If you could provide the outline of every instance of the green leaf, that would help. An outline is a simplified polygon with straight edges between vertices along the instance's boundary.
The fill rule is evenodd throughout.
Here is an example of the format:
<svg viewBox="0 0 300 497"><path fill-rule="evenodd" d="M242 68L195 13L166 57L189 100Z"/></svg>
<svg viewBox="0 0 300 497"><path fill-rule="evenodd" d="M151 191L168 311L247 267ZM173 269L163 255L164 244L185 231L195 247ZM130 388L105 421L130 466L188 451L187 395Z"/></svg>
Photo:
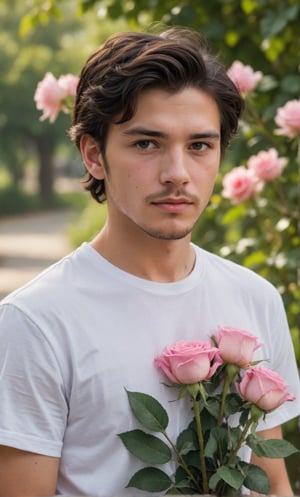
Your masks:
<svg viewBox="0 0 300 497"><path fill-rule="evenodd" d="M265 18L262 19L261 24L261 32L264 39L270 38L284 29L287 23L287 20L282 16L278 16L278 13L275 11L268 11L265 17Z"/></svg>
<svg viewBox="0 0 300 497"><path fill-rule="evenodd" d="M130 406L135 416L142 425L146 428L152 431L157 432L165 432L169 422L168 415L166 411L161 405L158 401L151 396L143 393L137 392L131 392L126 390L128 397Z"/></svg>
<svg viewBox="0 0 300 497"><path fill-rule="evenodd" d="M287 92L288 93L299 93L300 91L300 76L296 74L292 74L284 77L281 82L281 86L282 90Z"/></svg>
<svg viewBox="0 0 300 497"><path fill-rule="evenodd" d="M286 19L289 21L297 20L296 19L300 8L298 4L294 5L293 5L288 8L285 8L285 11L284 11Z"/></svg>
<svg viewBox="0 0 300 497"><path fill-rule="evenodd" d="M257 436L249 435L247 438L247 442L250 448L254 451L256 455L260 457L277 458L284 458L289 456L300 451L294 445L289 442L285 440L279 439L263 439Z"/></svg>
<svg viewBox="0 0 300 497"><path fill-rule="evenodd" d="M231 393L226 396L225 407L225 415L228 416L240 412L240 410L243 404L243 401L239 395L235 393Z"/></svg>
<svg viewBox="0 0 300 497"><path fill-rule="evenodd" d="M251 408L243 408L240 417L239 424L242 426L244 426L248 420L249 419L250 409Z"/></svg>
<svg viewBox="0 0 300 497"><path fill-rule="evenodd" d="M205 406L205 407L210 414L216 418L218 417L219 410L220 408L220 402L218 398L209 398L206 403Z"/></svg>
<svg viewBox="0 0 300 497"><path fill-rule="evenodd" d="M211 429L209 437L205 447L205 456L210 458L214 458L216 457L221 460L225 455L227 451L228 445L228 441L227 430L222 427L216 427Z"/></svg>
<svg viewBox="0 0 300 497"><path fill-rule="evenodd" d="M270 75L265 75L259 83L258 87L260 92L268 92L274 89L274 88L278 87L278 83L274 76Z"/></svg>
<svg viewBox="0 0 300 497"><path fill-rule="evenodd" d="M228 431L229 440L230 438L230 443L232 448L236 447L241 437L242 431L240 428L241 427L228 427L229 433Z"/></svg>
<svg viewBox="0 0 300 497"><path fill-rule="evenodd" d="M158 438L154 436L137 429L123 433L119 434L119 436L127 449L135 456L147 463L154 464L163 464L169 461L172 457L171 450L163 441Z"/></svg>
<svg viewBox="0 0 300 497"><path fill-rule="evenodd" d="M243 474L239 470L235 468L231 468L227 466L222 466L217 469L217 473L220 477L225 482L236 490L240 489L243 483L244 479L244 478Z"/></svg>
<svg viewBox="0 0 300 497"><path fill-rule="evenodd" d="M180 466L178 466L175 473L175 483L174 485L177 490L180 490L180 494L189 495L196 493L198 493L195 488L194 484L191 481L184 469ZM172 491L172 487L171 486L169 493L173 493Z"/></svg>
<svg viewBox="0 0 300 497"><path fill-rule="evenodd" d="M267 258L267 254L261 250L256 250L246 257L245 258L243 262L246 267L255 267L261 264L265 263L265 262Z"/></svg>
<svg viewBox="0 0 300 497"><path fill-rule="evenodd" d="M144 491L151 492L162 492L168 490L172 482L168 475L162 471L156 468L151 467L140 470L133 475L126 487L133 487Z"/></svg>
<svg viewBox="0 0 300 497"><path fill-rule="evenodd" d="M257 8L257 1L253 0L242 0L241 4L243 11L248 15L253 13Z"/></svg>
<svg viewBox="0 0 300 497"><path fill-rule="evenodd" d="M36 27L37 23L37 18L32 15L28 14L23 16L20 22L19 32L21 37L24 37L31 31Z"/></svg>
<svg viewBox="0 0 300 497"><path fill-rule="evenodd" d="M199 468L199 451L191 451L183 457L188 466L193 466L191 467Z"/></svg>
<svg viewBox="0 0 300 497"><path fill-rule="evenodd" d="M232 223L236 221L237 219L244 218L246 213L246 208L243 204L239 204L239 205L233 207L228 210L223 217L221 221L222 226L223 225L227 225Z"/></svg>
<svg viewBox="0 0 300 497"><path fill-rule="evenodd" d="M270 490L270 484L269 479L267 475L264 470L257 466L252 464L241 461L239 465L246 476L243 485L250 490L264 495L268 495Z"/></svg>
<svg viewBox="0 0 300 497"><path fill-rule="evenodd" d="M191 451L197 450L198 448L198 444L197 435L194 430L190 429L184 429L179 435L176 442L176 446L179 451L182 455L184 455Z"/></svg>
<svg viewBox="0 0 300 497"><path fill-rule="evenodd" d="M217 486L221 479L217 472L216 474L215 472L210 478L209 481L209 487L211 490L215 490Z"/></svg>

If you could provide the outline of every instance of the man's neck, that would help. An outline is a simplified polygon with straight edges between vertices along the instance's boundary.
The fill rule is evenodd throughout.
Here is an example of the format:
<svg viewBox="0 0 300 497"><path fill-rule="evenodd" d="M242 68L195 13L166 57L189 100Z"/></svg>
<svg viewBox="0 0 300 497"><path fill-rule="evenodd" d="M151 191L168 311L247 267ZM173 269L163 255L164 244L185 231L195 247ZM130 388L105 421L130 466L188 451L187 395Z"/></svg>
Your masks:
<svg viewBox="0 0 300 497"><path fill-rule="evenodd" d="M194 267L195 259L195 254L190 242L190 235L178 240L163 240L154 238L144 234L138 239L131 239L130 234L112 233L106 225L101 232L97 235L91 243L92 247L111 263L123 270L138 277L152 281L167 283L181 280L188 276Z"/></svg>

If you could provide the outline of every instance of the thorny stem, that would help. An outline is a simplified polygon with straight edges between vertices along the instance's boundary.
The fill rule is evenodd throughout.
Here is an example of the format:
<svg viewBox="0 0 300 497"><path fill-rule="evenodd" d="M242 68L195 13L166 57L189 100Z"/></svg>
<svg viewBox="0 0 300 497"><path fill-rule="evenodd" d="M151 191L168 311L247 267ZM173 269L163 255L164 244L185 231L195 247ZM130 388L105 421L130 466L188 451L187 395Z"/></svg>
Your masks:
<svg viewBox="0 0 300 497"><path fill-rule="evenodd" d="M219 411L217 423L218 426L221 426L224 414L226 397L231 384L235 376L236 376L240 369L239 367L233 364L228 364L226 365L225 374L225 379L222 393L220 409Z"/></svg>
<svg viewBox="0 0 300 497"><path fill-rule="evenodd" d="M251 416L247 422L243 430L239 440L236 446L231 452L229 456L227 465L230 465L233 461L234 458L238 452L242 445L247 435L249 429L254 421L253 417Z"/></svg>
<svg viewBox="0 0 300 497"><path fill-rule="evenodd" d="M224 385L222 393L221 402L218 418L217 423L218 426L221 426L223 418L225 406L226 397L230 386L230 380L229 376L226 370L226 373Z"/></svg>
<svg viewBox="0 0 300 497"><path fill-rule="evenodd" d="M178 450L176 446L169 437L167 433L165 432L161 432L169 443L177 457L180 465L185 471L189 477L193 482L199 491L201 492L201 490L198 483L196 479L189 469L182 456Z"/></svg>
<svg viewBox="0 0 300 497"><path fill-rule="evenodd" d="M203 491L204 495L209 493L207 474L205 461L204 450L204 442L202 428L201 423L201 419L199 405L198 401L194 399L193 402L193 408L195 416L199 446L200 452L199 450L200 462L200 467L202 475Z"/></svg>

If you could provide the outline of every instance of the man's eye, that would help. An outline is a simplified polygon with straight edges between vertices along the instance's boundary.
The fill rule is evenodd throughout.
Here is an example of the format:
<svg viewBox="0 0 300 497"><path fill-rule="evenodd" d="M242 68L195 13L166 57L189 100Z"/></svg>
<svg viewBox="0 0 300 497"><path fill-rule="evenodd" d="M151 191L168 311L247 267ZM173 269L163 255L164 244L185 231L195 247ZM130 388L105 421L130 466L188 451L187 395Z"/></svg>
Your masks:
<svg viewBox="0 0 300 497"><path fill-rule="evenodd" d="M139 140L139 141L135 143L135 146L140 149L145 150L149 149L154 147L154 145L152 141L148 140Z"/></svg>
<svg viewBox="0 0 300 497"><path fill-rule="evenodd" d="M210 148L208 144L203 142L194 142L196 143L192 143L191 148L195 149L193 150L201 151L208 150L206 149Z"/></svg>

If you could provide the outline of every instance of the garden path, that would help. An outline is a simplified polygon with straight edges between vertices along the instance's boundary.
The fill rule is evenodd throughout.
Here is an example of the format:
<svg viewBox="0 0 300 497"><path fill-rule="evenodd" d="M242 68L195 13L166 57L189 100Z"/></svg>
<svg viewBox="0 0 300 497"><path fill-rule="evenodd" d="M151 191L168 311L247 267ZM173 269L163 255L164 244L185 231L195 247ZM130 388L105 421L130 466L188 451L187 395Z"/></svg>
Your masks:
<svg viewBox="0 0 300 497"><path fill-rule="evenodd" d="M61 211L49 211L23 215L0 218L0 300L9 293L24 284L48 266L69 252L71 248L66 232L66 228L72 221L73 211L67 210Z"/></svg>

